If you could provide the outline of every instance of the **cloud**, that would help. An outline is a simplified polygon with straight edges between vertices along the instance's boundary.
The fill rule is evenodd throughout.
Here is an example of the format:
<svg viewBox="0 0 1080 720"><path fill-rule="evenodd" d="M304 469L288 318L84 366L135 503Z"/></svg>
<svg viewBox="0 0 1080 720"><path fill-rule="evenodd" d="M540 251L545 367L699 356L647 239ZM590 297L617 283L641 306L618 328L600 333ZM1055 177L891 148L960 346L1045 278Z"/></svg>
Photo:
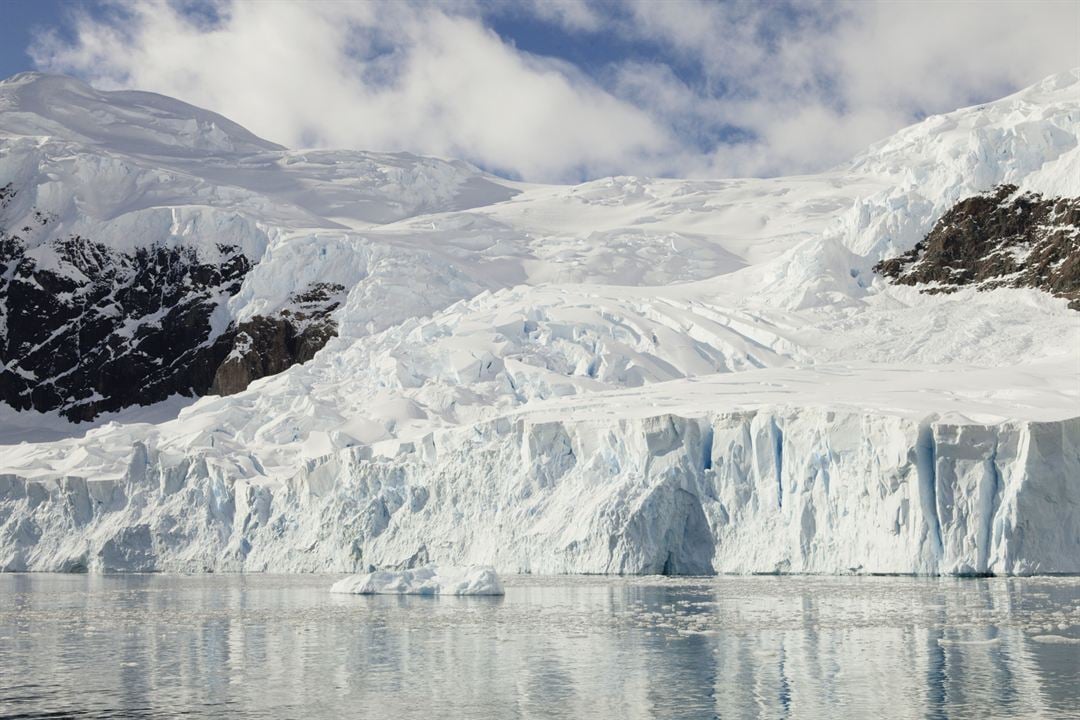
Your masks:
<svg viewBox="0 0 1080 720"><path fill-rule="evenodd" d="M822 2L722 3L682 0L660 3L636 0L629 5L630 19L617 25L622 32L663 45L672 56L695 65L701 78L691 84L660 66L625 64L616 73L619 92L671 125L715 130L742 128L731 143L722 140L696 158L686 156L686 171L698 174L772 175L819 170L843 161L875 141L928 115L998 98L1048 76L1080 65L1080 3L1042 1L977 3L969 1L829 3Z"/></svg>
<svg viewBox="0 0 1080 720"><path fill-rule="evenodd" d="M602 13L585 0L521 0L516 10L525 15L531 15L540 20L552 23L573 31L599 32L605 28L605 19ZM506 10L506 6L497 9Z"/></svg>
<svg viewBox="0 0 1080 720"><path fill-rule="evenodd" d="M221 112L267 138L292 146L330 146L407 151L466 158L492 170L532 180L574 180L614 173L710 176L783 174L817 170L841 162L874 141L928 114L995 98L1080 63L1080 4L1061 2L822 3L805 0L772 3L632 0L622 3L581 0L534 0L530 2L360 3L137 0L75 17L68 42L55 35L40 38L31 51L40 68L80 75L103 87L135 87L165 93ZM526 54L491 28L508 15L563 32L568 46L610 49L601 61L578 67L564 59Z"/></svg>
<svg viewBox="0 0 1080 720"><path fill-rule="evenodd" d="M261 135L293 147L311 145L409 151L466 158L510 175L547 180L617 172L628 156L642 158L663 154L674 146L674 139L644 111L613 96L564 63L518 52L472 16L447 14L435 6L410 6L405 4L240 2L218 5L212 24L162 0L149 0L131 5L113 6L105 16L83 14L74 21L75 43L66 44L55 36L42 38L33 51L39 67L85 76L100 87L134 87L164 93L218 111Z"/></svg>

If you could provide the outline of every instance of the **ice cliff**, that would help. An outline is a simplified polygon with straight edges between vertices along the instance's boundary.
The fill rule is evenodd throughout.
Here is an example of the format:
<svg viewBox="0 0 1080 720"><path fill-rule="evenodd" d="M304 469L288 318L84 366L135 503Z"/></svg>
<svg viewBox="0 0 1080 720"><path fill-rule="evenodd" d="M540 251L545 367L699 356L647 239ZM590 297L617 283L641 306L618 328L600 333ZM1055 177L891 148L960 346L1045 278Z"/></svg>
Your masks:
<svg viewBox="0 0 1080 720"><path fill-rule="evenodd" d="M0 496L9 519L4 529L5 569L133 571L363 571L374 568L412 568L431 562L491 564L507 572L669 573L824 572L1015 574L1080 572L1080 488L1080 421L995 423L928 421L860 410L788 409L738 411L689 417L668 414L611 421L502 419L438 433L379 456L366 447L345 450L304 463L283 485L236 479L229 464L198 458L173 459L137 446L123 477L93 480L72 476L42 481L0 475Z"/></svg>

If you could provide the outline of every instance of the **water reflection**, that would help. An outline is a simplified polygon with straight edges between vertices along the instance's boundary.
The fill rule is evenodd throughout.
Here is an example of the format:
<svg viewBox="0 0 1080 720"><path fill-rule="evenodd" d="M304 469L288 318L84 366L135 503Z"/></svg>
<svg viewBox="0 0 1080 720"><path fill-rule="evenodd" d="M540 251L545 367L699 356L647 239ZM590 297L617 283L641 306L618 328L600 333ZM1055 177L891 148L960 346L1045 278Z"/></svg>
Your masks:
<svg viewBox="0 0 1080 720"><path fill-rule="evenodd" d="M339 597L325 592L332 578L255 576L105 576L0 575L0 715L30 717L59 713L85 717L171 717L187 714L253 718L336 716L514 718L898 717L949 718L997 716L1066 717L1080 705L1080 580L1073 578L955 580L896 578L509 578L506 598Z"/></svg>

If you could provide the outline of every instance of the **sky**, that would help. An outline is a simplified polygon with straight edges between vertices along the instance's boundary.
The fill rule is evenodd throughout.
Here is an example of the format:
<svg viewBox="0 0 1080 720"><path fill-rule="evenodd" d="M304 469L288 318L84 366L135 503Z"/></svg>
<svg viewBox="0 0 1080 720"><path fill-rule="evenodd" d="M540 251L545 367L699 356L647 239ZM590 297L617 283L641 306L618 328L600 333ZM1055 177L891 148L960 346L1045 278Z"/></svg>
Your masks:
<svg viewBox="0 0 1080 720"><path fill-rule="evenodd" d="M222 113L263 137L291 147L337 147L458 157L510 178L564 183L617 174L680 177L773 176L820 171L845 161L881 138L929 115L996 99L1057 73L1080 67L1080 0L844 2L789 0L746 2L695 0L447 0L443 2L282 0L6 0L0 36L0 76L33 69L78 76L101 89L132 88L159 92Z"/></svg>

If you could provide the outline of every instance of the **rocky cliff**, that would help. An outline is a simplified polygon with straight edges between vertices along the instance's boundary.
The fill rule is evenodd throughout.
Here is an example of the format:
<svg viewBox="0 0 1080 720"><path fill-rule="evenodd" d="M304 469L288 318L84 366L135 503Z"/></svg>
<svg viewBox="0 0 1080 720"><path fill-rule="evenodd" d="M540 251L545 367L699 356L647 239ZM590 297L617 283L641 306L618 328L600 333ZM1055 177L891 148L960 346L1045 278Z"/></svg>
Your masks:
<svg viewBox="0 0 1080 720"><path fill-rule="evenodd" d="M881 261L873 269L897 283L920 286L926 293L950 293L968 285L984 290L1006 287L1039 289L1068 300L1071 308L1080 311L1080 198L1046 197L1038 193L1022 192L1016 185L1004 184L990 192L965 199L955 204L914 248L898 257Z"/></svg>

